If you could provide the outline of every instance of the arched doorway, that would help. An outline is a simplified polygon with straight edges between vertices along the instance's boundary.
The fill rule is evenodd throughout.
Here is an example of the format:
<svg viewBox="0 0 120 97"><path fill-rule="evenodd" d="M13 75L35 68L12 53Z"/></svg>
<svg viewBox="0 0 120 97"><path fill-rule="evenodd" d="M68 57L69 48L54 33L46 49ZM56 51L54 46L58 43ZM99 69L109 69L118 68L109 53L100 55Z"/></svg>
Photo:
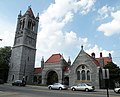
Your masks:
<svg viewBox="0 0 120 97"><path fill-rule="evenodd" d="M58 81L58 76L56 72L54 71L50 71L47 76L47 85L54 84L52 83L57 83Z"/></svg>
<svg viewBox="0 0 120 97"><path fill-rule="evenodd" d="M64 83L65 85L69 85L69 77L67 75L64 79Z"/></svg>
<svg viewBox="0 0 120 97"><path fill-rule="evenodd" d="M37 82L37 76L34 76L33 81L33 82Z"/></svg>

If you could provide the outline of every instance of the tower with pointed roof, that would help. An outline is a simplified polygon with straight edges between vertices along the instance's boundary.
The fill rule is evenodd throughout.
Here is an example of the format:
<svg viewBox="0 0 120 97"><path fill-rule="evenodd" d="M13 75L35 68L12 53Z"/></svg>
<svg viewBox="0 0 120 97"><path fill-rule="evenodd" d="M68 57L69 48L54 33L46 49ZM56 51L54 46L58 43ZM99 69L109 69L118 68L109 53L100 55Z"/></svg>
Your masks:
<svg viewBox="0 0 120 97"><path fill-rule="evenodd" d="M12 50L10 66L9 72L8 81L9 82L20 79L21 80L26 80L27 83L31 83L33 79L34 66L35 62L36 48L37 33L38 29L39 18L39 14L38 13L36 17L35 17L32 10L30 6L29 6L27 11L22 15L20 10L20 12L18 16L17 25L15 35L14 44Z"/></svg>

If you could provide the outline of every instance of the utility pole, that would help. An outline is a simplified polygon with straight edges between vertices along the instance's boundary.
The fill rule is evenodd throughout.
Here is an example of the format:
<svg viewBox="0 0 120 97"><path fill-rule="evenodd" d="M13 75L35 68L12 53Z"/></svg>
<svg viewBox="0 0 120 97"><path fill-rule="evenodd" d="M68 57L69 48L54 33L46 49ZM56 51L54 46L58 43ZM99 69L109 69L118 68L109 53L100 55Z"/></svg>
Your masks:
<svg viewBox="0 0 120 97"><path fill-rule="evenodd" d="M107 97L109 97L109 90L108 92L109 84L109 69L102 69L103 77L103 78L105 81L105 83L107 91Z"/></svg>

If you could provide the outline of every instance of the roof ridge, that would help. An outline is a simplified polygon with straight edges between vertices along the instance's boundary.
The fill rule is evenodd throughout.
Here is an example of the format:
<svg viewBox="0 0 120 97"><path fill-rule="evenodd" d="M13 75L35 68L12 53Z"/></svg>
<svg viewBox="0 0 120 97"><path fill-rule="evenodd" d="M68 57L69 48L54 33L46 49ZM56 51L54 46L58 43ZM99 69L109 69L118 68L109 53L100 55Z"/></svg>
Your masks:
<svg viewBox="0 0 120 97"><path fill-rule="evenodd" d="M28 8L24 15L26 15L26 14L30 15L30 16L35 18L34 14L31 7L32 6L28 6Z"/></svg>
<svg viewBox="0 0 120 97"><path fill-rule="evenodd" d="M94 58L87 53L85 52L87 55L87 56L91 58L97 66L100 66L99 62L95 59L97 58Z"/></svg>

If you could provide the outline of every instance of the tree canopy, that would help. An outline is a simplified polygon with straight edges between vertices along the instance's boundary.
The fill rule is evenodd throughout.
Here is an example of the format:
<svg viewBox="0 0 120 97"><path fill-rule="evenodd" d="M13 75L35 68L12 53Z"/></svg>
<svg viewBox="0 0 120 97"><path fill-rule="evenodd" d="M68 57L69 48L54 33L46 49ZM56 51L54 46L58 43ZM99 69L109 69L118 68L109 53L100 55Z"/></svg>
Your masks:
<svg viewBox="0 0 120 97"><path fill-rule="evenodd" d="M109 62L107 65L106 64L104 68L107 69L109 69L109 78L110 76L109 82L111 83L108 85L112 88L116 87L115 86L115 84L117 81L120 85L120 67L113 63L114 62Z"/></svg>
<svg viewBox="0 0 120 97"><path fill-rule="evenodd" d="M120 76L120 69L117 65L112 62L110 62L103 68L108 69L109 69L110 76L111 78L115 78L119 76Z"/></svg>
<svg viewBox="0 0 120 97"><path fill-rule="evenodd" d="M7 80L7 78L9 69L9 65L11 53L11 47L7 46L3 48L0 48L0 79L2 79L5 83Z"/></svg>

